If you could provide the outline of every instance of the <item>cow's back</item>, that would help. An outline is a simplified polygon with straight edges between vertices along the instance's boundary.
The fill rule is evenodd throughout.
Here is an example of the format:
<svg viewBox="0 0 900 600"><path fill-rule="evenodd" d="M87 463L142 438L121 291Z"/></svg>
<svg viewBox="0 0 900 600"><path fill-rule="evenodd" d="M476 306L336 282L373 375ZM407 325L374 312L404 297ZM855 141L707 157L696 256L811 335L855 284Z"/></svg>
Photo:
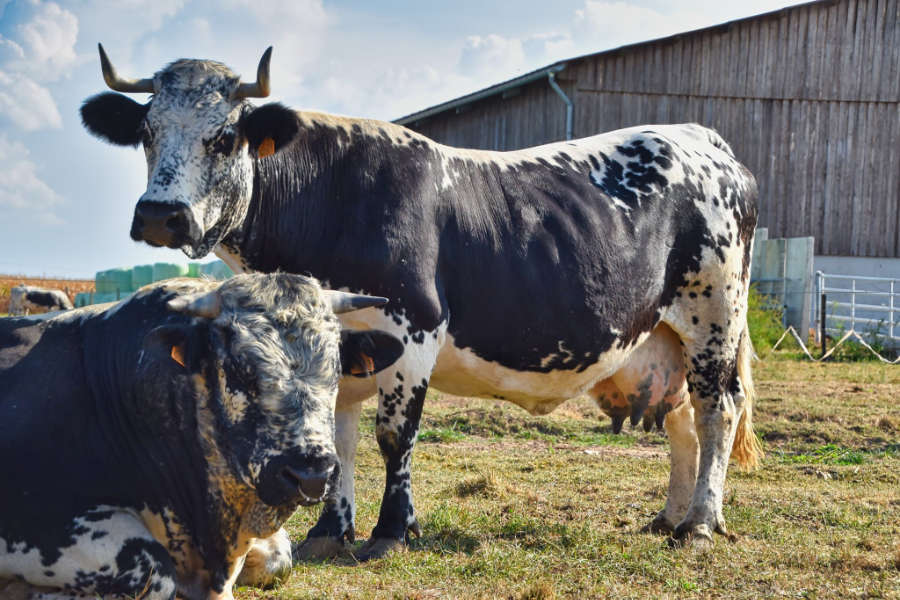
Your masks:
<svg viewBox="0 0 900 600"><path fill-rule="evenodd" d="M469 349L480 358L520 371L584 370L616 344L633 342L656 325L687 271L698 270L703 248L710 243L709 212L730 213L724 202L713 207L720 183L714 178L725 178L742 169L718 135L700 126L647 126L510 153L451 152L450 172L468 172L483 185L484 194L470 195L466 184L443 192L467 197L455 200L456 210L492 216L491 223L465 227L472 217L455 219L453 235L443 234L438 282L446 298L450 319L448 329L456 346Z"/></svg>

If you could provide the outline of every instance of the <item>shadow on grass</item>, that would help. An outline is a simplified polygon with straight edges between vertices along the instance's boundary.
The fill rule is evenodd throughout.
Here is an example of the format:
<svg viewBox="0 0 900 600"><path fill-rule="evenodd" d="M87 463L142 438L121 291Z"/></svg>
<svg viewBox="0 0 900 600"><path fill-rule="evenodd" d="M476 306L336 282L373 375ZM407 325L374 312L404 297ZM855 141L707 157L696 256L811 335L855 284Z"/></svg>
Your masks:
<svg viewBox="0 0 900 600"><path fill-rule="evenodd" d="M424 535L420 538L411 540L409 546L411 551L427 551L439 554L458 553L471 554L480 547L481 541L472 535L457 528L450 527L434 533Z"/></svg>

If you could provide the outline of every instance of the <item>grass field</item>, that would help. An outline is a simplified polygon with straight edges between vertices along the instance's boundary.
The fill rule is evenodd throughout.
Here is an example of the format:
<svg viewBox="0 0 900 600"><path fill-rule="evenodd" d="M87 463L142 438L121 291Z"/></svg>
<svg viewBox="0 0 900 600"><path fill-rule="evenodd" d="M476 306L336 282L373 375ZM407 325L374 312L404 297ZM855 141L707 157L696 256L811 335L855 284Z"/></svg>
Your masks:
<svg viewBox="0 0 900 600"><path fill-rule="evenodd" d="M818 365L772 357L754 367L758 388L757 430L769 452L760 470L751 473L729 472L724 513L735 541L718 536L713 551L671 550L664 537L639 532L664 504L668 472L667 442L660 433L611 435L609 421L585 400L569 402L549 417L534 418L510 404L448 397L431 391L414 460L413 485L423 535L405 552L360 565L351 557L299 565L282 585L269 591L241 588L235 595L240 600L260 598L510 598L514 599L715 597L728 598L900 598L900 368L868 363ZM373 437L374 401L366 403L357 468L358 532L364 538L374 525L382 492L383 468ZM301 509L287 525L293 538L301 538L314 522L319 508Z"/></svg>

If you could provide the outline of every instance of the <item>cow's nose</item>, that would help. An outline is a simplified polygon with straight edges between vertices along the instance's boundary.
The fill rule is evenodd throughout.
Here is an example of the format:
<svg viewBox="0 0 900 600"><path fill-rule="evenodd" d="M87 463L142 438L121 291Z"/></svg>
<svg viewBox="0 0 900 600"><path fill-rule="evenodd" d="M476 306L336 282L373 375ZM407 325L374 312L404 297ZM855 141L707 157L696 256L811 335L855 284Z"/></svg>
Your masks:
<svg viewBox="0 0 900 600"><path fill-rule="evenodd" d="M302 469L297 469L288 465L283 467L280 472L280 477L285 485L301 492L308 501L316 502L321 500L325 494L327 484L334 468L332 465L325 471L313 471Z"/></svg>
<svg viewBox="0 0 900 600"><path fill-rule="evenodd" d="M145 241L152 246L166 246L172 248L182 247L189 239L190 229L190 210L188 206L182 203L171 203L155 201L143 200L136 205L131 232L132 239L136 241Z"/></svg>

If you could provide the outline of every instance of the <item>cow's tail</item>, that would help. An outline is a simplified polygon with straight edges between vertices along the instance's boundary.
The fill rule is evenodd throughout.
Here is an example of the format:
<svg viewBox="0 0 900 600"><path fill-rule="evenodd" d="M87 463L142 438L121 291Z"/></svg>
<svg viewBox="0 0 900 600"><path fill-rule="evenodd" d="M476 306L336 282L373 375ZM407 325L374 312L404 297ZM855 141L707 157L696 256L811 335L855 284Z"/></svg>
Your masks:
<svg viewBox="0 0 900 600"><path fill-rule="evenodd" d="M748 330L746 324L739 344L737 359L737 366L738 376L745 395L742 414L739 421L732 449L731 455L743 469L749 470L758 467L760 459L764 456L763 449L753 430L752 416L755 393L751 370L751 360L754 354Z"/></svg>

